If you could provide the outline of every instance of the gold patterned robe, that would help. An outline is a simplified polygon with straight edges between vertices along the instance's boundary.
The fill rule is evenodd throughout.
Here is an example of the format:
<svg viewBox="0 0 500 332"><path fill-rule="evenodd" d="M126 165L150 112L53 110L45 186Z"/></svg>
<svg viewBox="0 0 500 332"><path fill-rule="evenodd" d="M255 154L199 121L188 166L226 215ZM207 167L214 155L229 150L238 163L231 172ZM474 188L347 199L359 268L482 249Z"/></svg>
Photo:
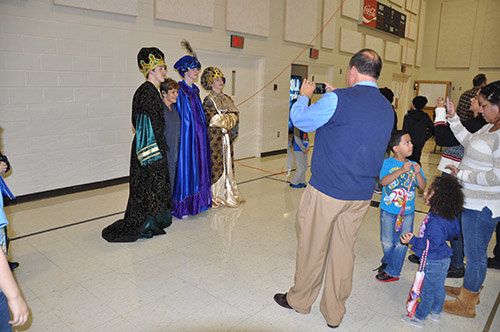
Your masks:
<svg viewBox="0 0 500 332"><path fill-rule="evenodd" d="M236 125L239 120L238 111L231 98L223 93L218 94L211 90L209 95L205 97L203 105L209 133L212 164L212 206L217 207L221 206L236 207L244 201L238 189L234 175L233 154L233 148L232 144L235 138L231 137L230 130Z"/></svg>

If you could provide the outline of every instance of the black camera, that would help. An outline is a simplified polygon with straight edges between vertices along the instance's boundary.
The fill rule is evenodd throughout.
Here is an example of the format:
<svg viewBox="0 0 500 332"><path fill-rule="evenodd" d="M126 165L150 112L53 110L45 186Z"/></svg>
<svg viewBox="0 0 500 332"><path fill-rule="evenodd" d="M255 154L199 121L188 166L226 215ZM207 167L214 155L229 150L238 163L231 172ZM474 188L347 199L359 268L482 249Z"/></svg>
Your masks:
<svg viewBox="0 0 500 332"><path fill-rule="evenodd" d="M322 94L326 93L326 84L324 83L315 83L315 87L314 94Z"/></svg>

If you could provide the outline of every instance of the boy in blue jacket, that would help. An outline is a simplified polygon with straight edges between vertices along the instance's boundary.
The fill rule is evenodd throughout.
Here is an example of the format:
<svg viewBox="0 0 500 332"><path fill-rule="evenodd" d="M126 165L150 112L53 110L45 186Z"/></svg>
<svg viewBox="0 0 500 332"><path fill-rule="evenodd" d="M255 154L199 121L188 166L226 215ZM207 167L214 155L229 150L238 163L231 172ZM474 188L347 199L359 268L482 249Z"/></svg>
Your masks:
<svg viewBox="0 0 500 332"><path fill-rule="evenodd" d="M406 244L411 244L416 256L421 257L429 240L429 246L426 263L424 270L425 274L420 297L421 302L417 307L413 319L403 314L402 321L406 324L422 328L428 315L434 321L439 322L446 294L444 285L451 257L453 252L447 243L460 235L460 227L458 216L462 209L464 199L462 187L454 177L446 175L436 178L424 196L424 202L430 206L429 213L420 227L418 238L411 233L406 233L401 236L401 243Z"/></svg>
<svg viewBox="0 0 500 332"><path fill-rule="evenodd" d="M11 194L3 180L0 180L0 240L0 244L2 247L4 252L7 253L8 246L9 244L9 240L7 236L7 227L8 221L3 208L4 204L3 195L8 193ZM10 164L6 156L0 152L0 177L5 173L7 173L10 169ZM20 264L17 262L9 262L8 263L12 271L16 269Z"/></svg>

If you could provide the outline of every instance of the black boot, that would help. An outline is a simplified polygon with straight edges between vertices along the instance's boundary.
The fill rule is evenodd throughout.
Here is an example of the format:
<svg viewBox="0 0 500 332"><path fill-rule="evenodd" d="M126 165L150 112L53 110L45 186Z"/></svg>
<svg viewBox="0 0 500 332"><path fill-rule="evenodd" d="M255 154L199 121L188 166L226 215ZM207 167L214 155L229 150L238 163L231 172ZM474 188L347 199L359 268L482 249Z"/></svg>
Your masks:
<svg viewBox="0 0 500 332"><path fill-rule="evenodd" d="M447 274L447 278L463 278L465 273L465 267L458 268L450 264Z"/></svg>
<svg viewBox="0 0 500 332"><path fill-rule="evenodd" d="M410 255L409 254L408 259L409 261L416 264L420 264L420 258L414 254Z"/></svg>
<svg viewBox="0 0 500 332"><path fill-rule="evenodd" d="M488 258L487 263L487 268L497 269L500 270L500 261L499 259L495 259L498 257L494 257L492 258Z"/></svg>

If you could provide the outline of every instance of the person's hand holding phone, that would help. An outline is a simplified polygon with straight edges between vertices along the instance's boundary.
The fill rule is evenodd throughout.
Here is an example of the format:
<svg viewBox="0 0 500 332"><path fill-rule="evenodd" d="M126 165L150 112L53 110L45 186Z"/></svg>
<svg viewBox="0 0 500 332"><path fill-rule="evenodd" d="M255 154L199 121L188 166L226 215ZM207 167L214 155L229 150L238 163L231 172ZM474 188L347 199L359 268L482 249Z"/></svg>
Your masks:
<svg viewBox="0 0 500 332"><path fill-rule="evenodd" d="M301 86L300 90L300 94L305 96L311 99L314 93L315 87L315 83L314 81L310 81L306 79L304 79Z"/></svg>
<svg viewBox="0 0 500 332"><path fill-rule="evenodd" d="M447 110L447 117L450 118L454 117L456 113L455 111L454 104L452 101L448 101Z"/></svg>
<svg viewBox="0 0 500 332"><path fill-rule="evenodd" d="M327 82L323 82L325 85L325 89L327 93L335 90L336 88L328 83Z"/></svg>
<svg viewBox="0 0 500 332"><path fill-rule="evenodd" d="M444 100L442 97L439 97L436 102L436 107L445 107Z"/></svg>

